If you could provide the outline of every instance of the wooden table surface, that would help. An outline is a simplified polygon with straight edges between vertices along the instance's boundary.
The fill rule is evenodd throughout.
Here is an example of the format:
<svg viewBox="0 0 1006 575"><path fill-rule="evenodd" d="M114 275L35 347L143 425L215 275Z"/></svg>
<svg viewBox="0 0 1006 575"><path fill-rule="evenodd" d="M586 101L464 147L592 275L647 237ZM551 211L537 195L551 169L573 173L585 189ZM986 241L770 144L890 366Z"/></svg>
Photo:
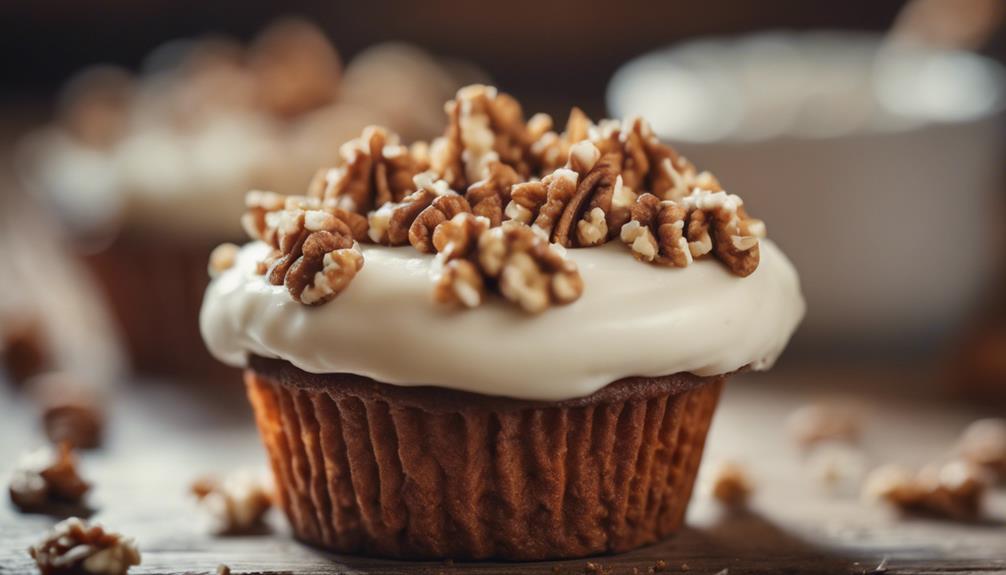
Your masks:
<svg viewBox="0 0 1006 575"><path fill-rule="evenodd" d="M758 485L748 512L728 513L697 488L685 530L666 542L620 556L547 563L412 563L330 555L294 542L277 511L269 517L270 531L261 535L223 538L208 535L186 488L196 475L242 467L265 467L265 460L238 384L186 388L163 381L124 386L112 412L110 435L104 449L83 455L84 475L94 482L91 503L97 510L94 519L137 540L144 561L130 573L169 574L214 572L218 564L228 564L235 573L516 573L647 573L652 571L702 573L870 573L883 562L887 573L1006 573L1006 492L999 490L989 498L987 520L968 524L898 516L892 511L861 502L857 494L830 495L812 478L782 424L791 410L847 379L855 379L862 391L889 377L883 373L814 373L810 370L786 369L770 374L749 374L731 380L709 437L705 462L726 457L746 463ZM844 395L862 399L866 415L865 451L872 465L894 461L919 465L947 453L961 429L975 417L989 412L913 393L901 397L844 391ZM0 382L0 476L5 482L18 453L43 441L32 404ZM9 503L0 504L0 573L31 573L34 569L25 550L55 522L50 517L19 514Z"/></svg>

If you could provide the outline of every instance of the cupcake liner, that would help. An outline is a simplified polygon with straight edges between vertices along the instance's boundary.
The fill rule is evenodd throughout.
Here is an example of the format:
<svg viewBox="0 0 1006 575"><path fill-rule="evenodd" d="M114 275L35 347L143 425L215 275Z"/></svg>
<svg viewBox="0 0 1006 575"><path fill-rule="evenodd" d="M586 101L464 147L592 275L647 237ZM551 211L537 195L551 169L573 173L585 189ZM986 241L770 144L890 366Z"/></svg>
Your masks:
<svg viewBox="0 0 1006 575"><path fill-rule="evenodd" d="M201 378L218 378L226 374L236 378L236 371L225 367L211 357L202 342L198 322L202 297L209 282L207 262L212 245L200 243L185 243L136 238L127 235L118 238L106 248L97 253L85 255L83 259L100 283L116 321L122 330L133 369L142 373L191 376Z"/></svg>
<svg viewBox="0 0 1006 575"><path fill-rule="evenodd" d="M535 560L569 558L628 550L656 541L676 531L682 523L724 377L700 378L683 373L663 378L630 378L610 385L586 399L554 403L523 402L428 387L410 388L387 385L353 375L310 375L283 362L257 359L245 373L247 388L276 479L278 501L299 539L338 552L405 558L427 558Z"/></svg>

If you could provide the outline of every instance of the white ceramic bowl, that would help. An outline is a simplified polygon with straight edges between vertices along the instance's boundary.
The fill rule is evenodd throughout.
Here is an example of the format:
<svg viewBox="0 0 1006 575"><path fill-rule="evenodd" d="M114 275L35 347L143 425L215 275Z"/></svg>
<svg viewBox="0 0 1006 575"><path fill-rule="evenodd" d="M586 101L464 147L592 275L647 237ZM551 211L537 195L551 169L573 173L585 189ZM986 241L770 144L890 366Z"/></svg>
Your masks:
<svg viewBox="0 0 1006 575"><path fill-rule="evenodd" d="M890 46L877 37L836 33L778 34L731 39L698 41L640 57L619 69L608 87L608 105L613 116L642 115L651 121L657 133L680 149L700 167L716 173L727 189L744 197L750 212L767 221L769 234L794 261L800 273L809 308L802 334L806 341L898 345L932 342L948 332L976 303L978 293L1003 260L1002 243L1006 124L1003 120L1004 73L997 64L974 54Z"/></svg>

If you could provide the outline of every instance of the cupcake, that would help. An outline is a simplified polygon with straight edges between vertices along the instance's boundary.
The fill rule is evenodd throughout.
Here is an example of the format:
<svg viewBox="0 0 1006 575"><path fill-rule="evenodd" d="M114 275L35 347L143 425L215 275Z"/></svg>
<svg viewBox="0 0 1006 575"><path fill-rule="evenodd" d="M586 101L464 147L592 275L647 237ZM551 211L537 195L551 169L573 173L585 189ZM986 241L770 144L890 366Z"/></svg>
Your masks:
<svg viewBox="0 0 1006 575"><path fill-rule="evenodd" d="M249 193L244 221L253 242L217 249L199 323L207 346L220 361L244 368L247 389L278 485L278 500L299 539L332 551L402 558L542 560L621 552L660 540L681 527L723 382L737 371L767 369L780 354L804 312L796 271L739 199L654 137L643 120L593 122L575 108L561 133L544 114L526 120L516 100L487 86L468 86L447 104L448 126L442 138L405 147L386 129L370 128L341 148L341 163L321 172L303 196L284 197L264 192Z"/></svg>
<svg viewBox="0 0 1006 575"><path fill-rule="evenodd" d="M31 137L24 147L26 181L59 216L73 245L100 280L127 343L134 366L143 372L205 377L209 368L218 367L199 342L197 316L206 283L206 255L216 244L243 238L240 222L244 192L255 187L283 193L302 193L319 166L338 161L338 147L368 124L384 122L407 129L414 137L430 137L434 132L417 133L421 126L404 114L393 115L377 104L340 97L341 92L354 90L343 73L340 57L320 29L301 21L289 20L275 23L247 46L221 38L170 42L149 55L142 75L107 66L86 70L65 87L57 120ZM431 88L442 102L459 86L435 60L414 49L430 70ZM353 77L366 77L367 62L349 65Z"/></svg>

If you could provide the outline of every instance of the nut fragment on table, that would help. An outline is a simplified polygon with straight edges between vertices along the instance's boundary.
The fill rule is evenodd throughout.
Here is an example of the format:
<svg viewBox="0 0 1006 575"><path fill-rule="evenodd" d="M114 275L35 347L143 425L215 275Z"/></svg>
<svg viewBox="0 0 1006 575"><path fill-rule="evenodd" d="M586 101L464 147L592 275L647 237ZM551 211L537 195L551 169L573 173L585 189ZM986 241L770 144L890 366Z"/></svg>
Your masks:
<svg viewBox="0 0 1006 575"><path fill-rule="evenodd" d="M48 448L41 448L23 456L12 476L9 488L10 499L22 512L41 513L56 513L82 504L84 496L91 487L78 473L76 459L69 445L64 443L56 450Z"/></svg>
<svg viewBox="0 0 1006 575"><path fill-rule="evenodd" d="M212 532L219 535L231 535L252 532L262 527L265 515L272 505L271 491L266 482L255 474L247 471L237 471L221 479L209 476L197 479L191 486L191 490L198 500L210 523L209 527Z"/></svg>
<svg viewBox="0 0 1006 575"><path fill-rule="evenodd" d="M792 438L801 448L809 449L822 442L857 443L861 434L861 424L860 419L850 405L842 404L835 402L821 402L803 406L792 412L787 419L787 428Z"/></svg>
<svg viewBox="0 0 1006 575"><path fill-rule="evenodd" d="M885 465L871 472L864 484L863 496L868 500L885 502L905 512L922 513L963 521L978 519L981 515L983 499L987 486L987 476L979 466L965 461L956 460L941 464L931 464L916 473L898 465Z"/></svg>
<svg viewBox="0 0 1006 575"><path fill-rule="evenodd" d="M709 491L712 497L727 507L736 508L745 506L753 492L754 486L745 467L736 462L725 460L718 463L711 468L709 479Z"/></svg>
<svg viewBox="0 0 1006 575"><path fill-rule="evenodd" d="M861 450L854 446L840 442L825 442L816 446L808 456L806 462L807 469L811 476L829 493L838 495L855 494L859 490L866 471L866 459Z"/></svg>
<svg viewBox="0 0 1006 575"><path fill-rule="evenodd" d="M133 566L141 564L141 556L133 540L111 531L107 531L100 525L87 523L79 518L72 517L57 524L42 541L29 548L29 553L36 563L42 575L124 575Z"/></svg>
<svg viewBox="0 0 1006 575"><path fill-rule="evenodd" d="M1006 419L996 418L979 419L968 426L959 440L957 450L961 457L985 468L997 476L1000 481L1006 480Z"/></svg>
<svg viewBox="0 0 1006 575"><path fill-rule="evenodd" d="M44 370L49 361L50 354L43 324L40 318L34 315L12 314L4 314L0 319L0 355L4 369L13 382L21 383Z"/></svg>
<svg viewBox="0 0 1006 575"><path fill-rule="evenodd" d="M27 384L31 393L42 410L42 422L46 433L51 442L56 445L66 443L76 449L92 449L100 446L103 438L105 419L103 406L104 396L99 389L79 375L67 372L55 371L36 376Z"/></svg>

